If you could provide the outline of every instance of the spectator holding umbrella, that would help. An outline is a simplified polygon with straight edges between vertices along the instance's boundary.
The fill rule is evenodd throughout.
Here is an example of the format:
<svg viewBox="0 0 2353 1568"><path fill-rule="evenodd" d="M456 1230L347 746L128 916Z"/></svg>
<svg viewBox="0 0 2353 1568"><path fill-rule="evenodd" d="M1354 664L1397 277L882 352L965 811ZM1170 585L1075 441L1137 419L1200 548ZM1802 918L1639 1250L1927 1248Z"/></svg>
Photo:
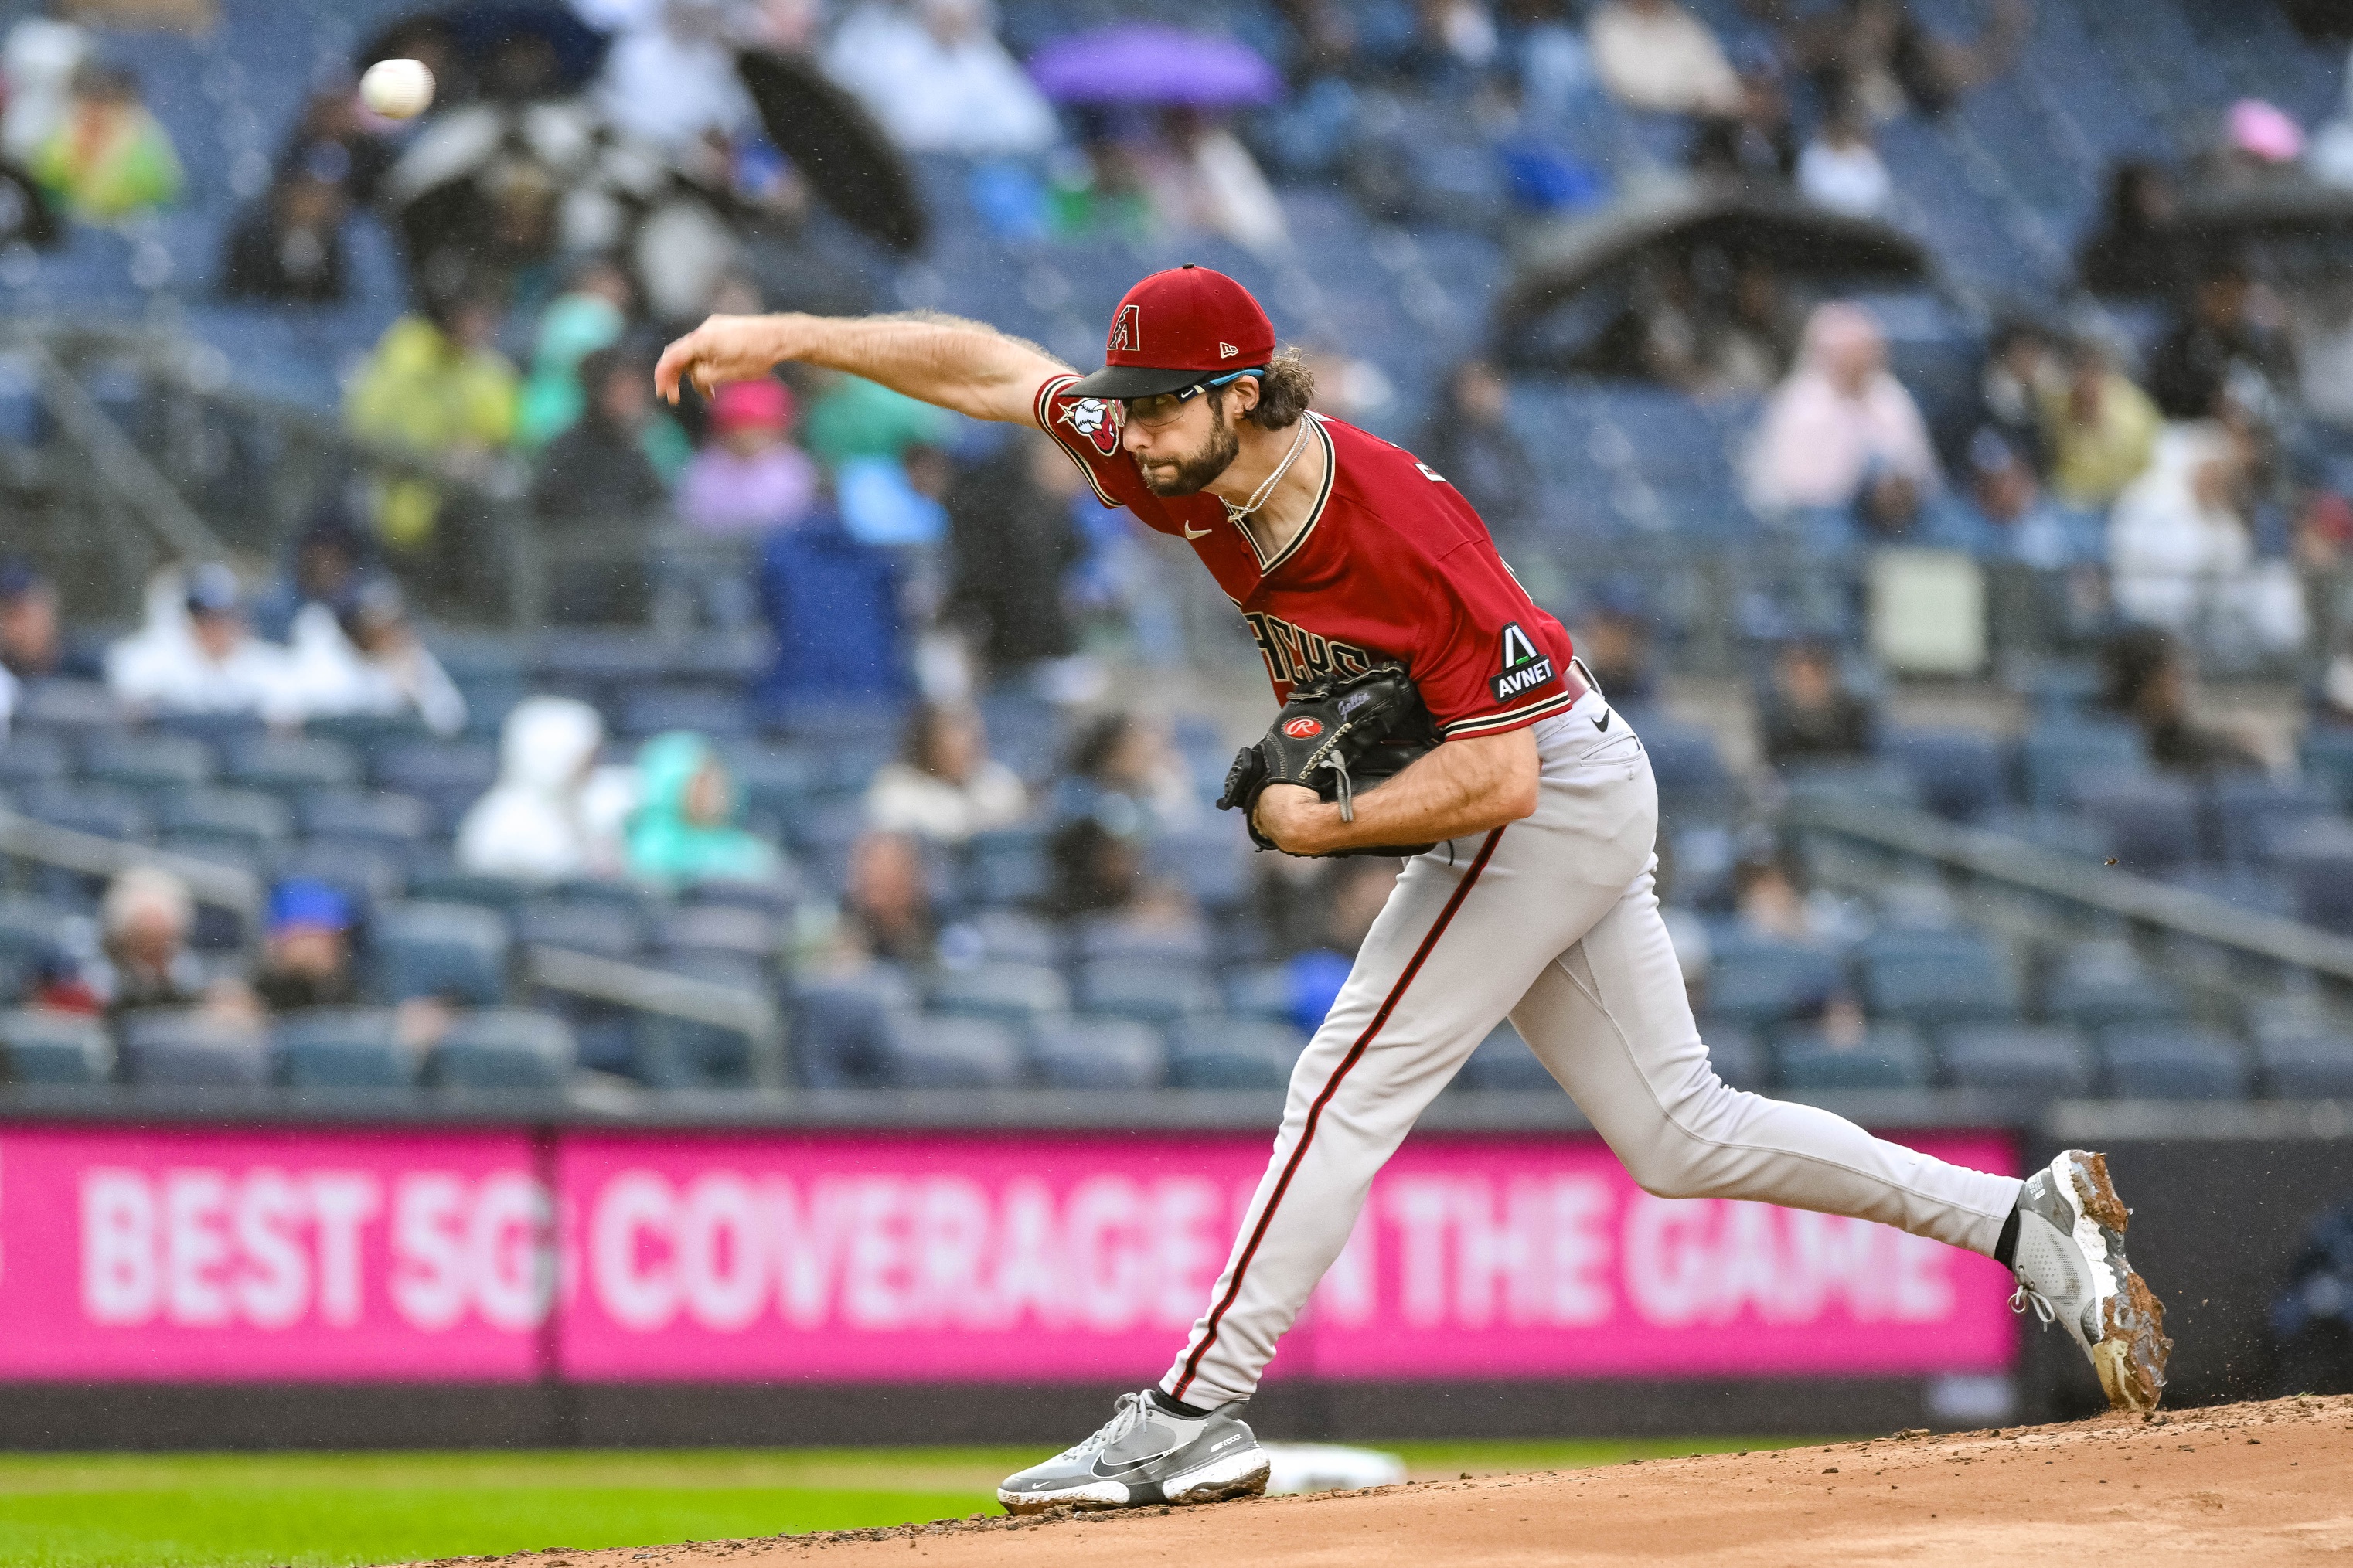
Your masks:
<svg viewBox="0 0 2353 1568"><path fill-rule="evenodd" d="M1031 80L989 30L983 0L865 0L844 18L825 57L828 72L861 100L901 147L912 152L949 153L976 158L1041 152L1058 138L1052 112Z"/></svg>

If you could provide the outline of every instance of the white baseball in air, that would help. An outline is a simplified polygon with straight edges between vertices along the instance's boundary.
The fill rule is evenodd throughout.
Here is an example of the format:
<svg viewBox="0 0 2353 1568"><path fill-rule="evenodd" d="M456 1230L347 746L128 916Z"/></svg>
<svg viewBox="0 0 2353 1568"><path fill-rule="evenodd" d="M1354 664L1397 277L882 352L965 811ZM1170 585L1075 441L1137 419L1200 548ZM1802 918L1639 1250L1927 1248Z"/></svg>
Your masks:
<svg viewBox="0 0 2353 1568"><path fill-rule="evenodd" d="M389 119L406 120L422 113L431 103L436 87L432 72L421 62L412 58L387 58L372 64L360 78L359 89L363 100L372 111Z"/></svg>

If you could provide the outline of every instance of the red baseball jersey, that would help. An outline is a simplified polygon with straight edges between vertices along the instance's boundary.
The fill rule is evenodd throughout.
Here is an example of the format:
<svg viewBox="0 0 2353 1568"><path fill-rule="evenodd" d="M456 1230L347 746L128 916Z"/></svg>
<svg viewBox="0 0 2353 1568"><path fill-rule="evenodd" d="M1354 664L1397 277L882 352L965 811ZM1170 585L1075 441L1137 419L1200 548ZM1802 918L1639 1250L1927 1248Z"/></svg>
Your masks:
<svg viewBox="0 0 2353 1568"><path fill-rule="evenodd" d="M1325 477L1313 513L1293 542L1271 559L1213 494L1165 498L1150 492L1121 443L1116 410L1102 400L1069 396L1075 374L1046 381L1036 395L1038 421L1081 466L1105 507L1125 506L1154 531L1185 539L1243 616L1263 656L1279 701L1302 677L1400 663L1412 677L1442 734L1449 738L1503 732L1566 710L1571 701L1564 679L1572 649L1566 628L1532 601L1496 550L1481 518L1447 480L1405 450L1338 420L1310 415L1308 439L1323 443Z"/></svg>

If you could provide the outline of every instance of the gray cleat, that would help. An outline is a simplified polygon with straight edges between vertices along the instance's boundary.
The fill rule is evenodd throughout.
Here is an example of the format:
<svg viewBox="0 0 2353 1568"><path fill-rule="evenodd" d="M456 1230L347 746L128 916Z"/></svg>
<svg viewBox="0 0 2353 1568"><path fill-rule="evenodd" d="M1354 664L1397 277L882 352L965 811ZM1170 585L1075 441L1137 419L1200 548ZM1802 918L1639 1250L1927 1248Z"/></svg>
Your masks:
<svg viewBox="0 0 2353 1568"><path fill-rule="evenodd" d="M1063 1453L1007 1479L998 1489L998 1500L1009 1513L1033 1513L1056 1506L1106 1510L1153 1504L1209 1502L1264 1492L1271 1463L1248 1426L1237 1417L1240 1404L1225 1405L1198 1417L1180 1416L1160 1407L1146 1392L1121 1395L1114 1416L1092 1435Z"/></svg>
<svg viewBox="0 0 2353 1568"><path fill-rule="evenodd" d="M2153 1410L2160 1398L2171 1342L2163 1333L2163 1307L2128 1264L2123 1247L2129 1213L2117 1196L2102 1154L2070 1149L2026 1180L2019 1203L2020 1226L2012 1264L2019 1287L2010 1302L2021 1313L2031 1305L2045 1324L2057 1320L2088 1355L2114 1409L2139 1412Z"/></svg>

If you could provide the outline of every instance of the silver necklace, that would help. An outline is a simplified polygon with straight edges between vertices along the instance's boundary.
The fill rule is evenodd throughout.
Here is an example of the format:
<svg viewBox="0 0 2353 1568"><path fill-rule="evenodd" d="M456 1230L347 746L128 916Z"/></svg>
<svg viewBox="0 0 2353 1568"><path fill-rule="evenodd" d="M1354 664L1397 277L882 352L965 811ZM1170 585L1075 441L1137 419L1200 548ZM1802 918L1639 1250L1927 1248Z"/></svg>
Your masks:
<svg viewBox="0 0 2353 1568"><path fill-rule="evenodd" d="M1246 504L1238 507L1229 501L1224 502L1229 522L1239 524L1261 507L1303 451L1308 429L1308 416L1302 416L1300 428L1286 456L1252 493Z"/></svg>

